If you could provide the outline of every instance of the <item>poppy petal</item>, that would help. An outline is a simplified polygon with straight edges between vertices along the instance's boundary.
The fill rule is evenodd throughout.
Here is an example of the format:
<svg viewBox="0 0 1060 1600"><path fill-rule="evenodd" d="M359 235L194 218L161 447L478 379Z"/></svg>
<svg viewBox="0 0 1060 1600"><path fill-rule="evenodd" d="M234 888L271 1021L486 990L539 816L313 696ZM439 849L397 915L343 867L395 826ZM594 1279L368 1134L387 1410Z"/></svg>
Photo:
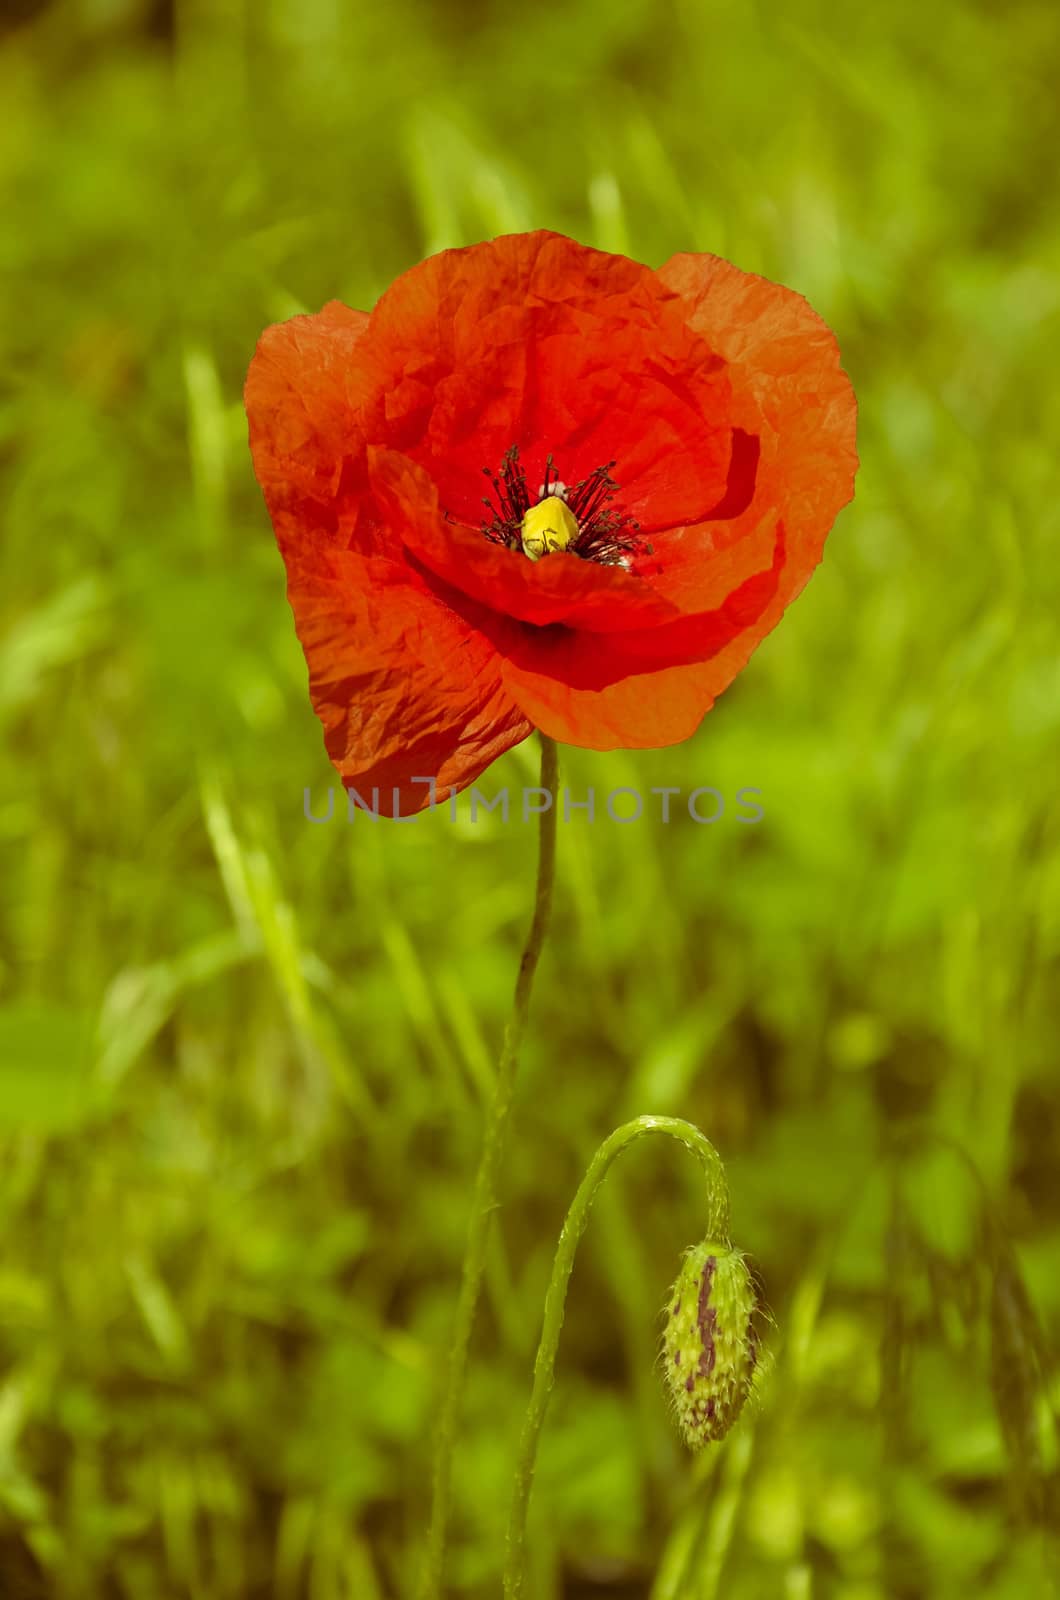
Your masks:
<svg viewBox="0 0 1060 1600"><path fill-rule="evenodd" d="M371 805L371 789L380 788L383 813L409 815L427 806L432 791L423 779L434 778L438 801L472 783L499 755L527 737L533 728L503 686L497 654L482 632L467 623L432 594L410 582L410 574L398 563L332 548L291 555L288 561L288 595L309 669L311 701L324 727L326 750L345 783Z"/></svg>
<svg viewBox="0 0 1060 1600"><path fill-rule="evenodd" d="M724 668L716 669L717 662L732 662L734 648L749 638L775 600L785 568L786 542L782 523L776 527L773 557L769 567L748 579L714 611L683 617L661 628L629 631L593 641L584 633L563 629L518 632L497 641L504 660L501 674L512 696L534 723L554 738L579 746L601 749L613 748L613 730L631 702L621 686L628 684L649 703L651 714L627 720L623 742L629 748L667 745L689 736L724 685ZM703 704L691 722L690 702L679 694L670 705L655 691L675 683L674 671L689 673ZM674 734L674 726L687 724L687 733Z"/></svg>
<svg viewBox="0 0 1060 1600"><path fill-rule="evenodd" d="M333 300L317 314L297 316L263 331L249 369L244 394L255 473L266 499L281 552L301 545L311 525L314 539L344 547L355 541L370 549L377 543L366 502L363 446L350 426L359 401L352 387L355 373L354 354L368 324L369 316Z"/></svg>
<svg viewBox="0 0 1060 1600"><path fill-rule="evenodd" d="M689 325L685 303L650 268L543 231L441 252L397 279L380 300L357 356L359 388L375 395L361 419L367 441L401 451L425 469L438 487L441 506L457 522L473 528L482 522L483 468L496 470L512 444L522 447L535 487L550 452L564 481L571 485L613 459L624 510L645 524L689 522L707 514L726 494L731 451L730 386L723 358Z"/></svg>
<svg viewBox="0 0 1060 1600"><path fill-rule="evenodd" d="M403 454L368 447L368 482L381 516L392 531L394 543L403 544L428 571L454 589L509 617L542 626L559 623L601 632L656 625L678 617L678 609L655 593L650 584L616 566L606 566L559 552L533 563L523 553L488 540L479 530L446 521L439 506L437 487L423 470Z"/></svg>
<svg viewBox="0 0 1060 1600"><path fill-rule="evenodd" d="M751 632L733 635L710 659L638 671L596 687L579 685L572 670L563 676L506 661L503 668L504 682L517 702L536 727L558 741L595 750L663 748L683 741L693 735L719 695L731 684L751 655L758 641Z"/></svg>
<svg viewBox="0 0 1060 1600"><path fill-rule="evenodd" d="M731 518L677 528L654 539L662 570L654 586L683 610L699 608L703 591L714 594L714 568L726 571L726 582L760 568L770 541L766 513L784 520L790 550L789 575L782 587L783 604L768 626L772 627L786 604L797 595L820 560L827 535L839 511L851 499L856 469L856 402L851 382L842 368L836 337L801 295L708 254L680 254L659 269L659 278L682 296L691 325L725 357L733 381L732 414L735 425L759 438L753 495L743 512Z"/></svg>

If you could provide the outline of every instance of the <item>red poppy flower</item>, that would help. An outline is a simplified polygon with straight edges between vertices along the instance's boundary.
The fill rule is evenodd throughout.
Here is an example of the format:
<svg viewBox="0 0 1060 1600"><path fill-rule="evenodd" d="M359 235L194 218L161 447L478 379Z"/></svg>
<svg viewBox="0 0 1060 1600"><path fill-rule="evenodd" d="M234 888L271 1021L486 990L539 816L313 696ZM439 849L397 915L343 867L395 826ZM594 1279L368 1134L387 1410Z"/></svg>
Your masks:
<svg viewBox="0 0 1060 1600"><path fill-rule="evenodd" d="M402 815L425 806L432 776L440 799L464 787L536 726L559 741L596 749L660 746L686 739L810 577L837 512L853 495L856 402L832 333L799 295L708 254L678 254L657 271L542 230L438 254L398 278L369 315L337 303L265 330L245 386L251 449L287 570L289 595L330 757L348 787L398 792Z"/></svg>

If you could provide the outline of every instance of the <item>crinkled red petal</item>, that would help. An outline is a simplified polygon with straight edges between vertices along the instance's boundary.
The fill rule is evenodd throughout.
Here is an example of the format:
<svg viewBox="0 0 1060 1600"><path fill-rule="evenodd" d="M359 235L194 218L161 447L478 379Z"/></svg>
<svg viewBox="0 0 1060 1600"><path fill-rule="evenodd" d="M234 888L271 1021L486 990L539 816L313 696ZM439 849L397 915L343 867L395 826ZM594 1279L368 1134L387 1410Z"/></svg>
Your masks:
<svg viewBox="0 0 1060 1600"><path fill-rule="evenodd" d="M372 548L371 518L366 515L364 451L350 424L358 401L351 389L355 352L369 321L368 315L333 301L316 314L297 316L263 331L250 366L244 392L255 472L262 489L282 551L301 544L310 525L315 539L347 546L355 540L362 548Z"/></svg>
<svg viewBox="0 0 1060 1600"><path fill-rule="evenodd" d="M653 540L661 570L653 581L656 590L684 610L699 606L704 592L716 594L715 577L738 582L761 566L773 541L769 515L784 520L789 547L788 574L781 588L785 605L798 593L821 558L826 537L838 513L851 498L856 470L856 403L851 382L842 368L836 337L801 295L708 254L674 256L658 272L659 279L680 294L691 326L725 358L732 381L733 425L758 439L753 495L737 514L658 533Z"/></svg>
<svg viewBox="0 0 1060 1600"><path fill-rule="evenodd" d="M499 755L528 736L532 725L514 704L502 681L498 656L487 638L425 589L415 588L402 564L334 549L288 560L288 594L310 673L310 697L324 728L326 749L342 780L372 806L371 789L381 789L383 813L413 814L428 804L432 791L424 779L434 779L439 801L472 783Z"/></svg>
<svg viewBox="0 0 1060 1600"><path fill-rule="evenodd" d="M448 585L504 616L541 626L560 623L601 633L661 624L679 616L678 608L656 594L648 583L616 566L606 566L560 552L534 562L518 551L488 540L481 531L446 521L439 507L437 487L422 468L400 453L368 448L368 480L372 495L397 544L402 544L428 571Z"/></svg>
<svg viewBox="0 0 1060 1600"><path fill-rule="evenodd" d="M770 567L746 579L715 611L683 616L665 626L596 637L567 629L521 630L493 636L503 659L502 676L512 696L536 725L560 741L608 749L614 744L611 690L635 682L651 707L651 713L638 720L638 731L628 728L630 746L656 746L675 742L673 717L686 718L683 699L670 709L656 695L660 674L672 685L675 670L694 671L723 658L731 659L733 646L749 639L776 598L785 568L786 548L783 525L778 525ZM616 702L628 708L628 693L624 692Z"/></svg>
<svg viewBox="0 0 1060 1600"><path fill-rule="evenodd" d="M364 457L349 453L349 356L368 318L333 304L316 317L300 317L266 331L250 369L245 393L253 457L286 565L290 602L309 671L311 701L324 727L326 748L342 779L372 805L371 790L379 788L382 813L410 815L428 803L430 790L413 779L434 777L439 800L472 782L498 755L527 736L532 728L502 684L498 654L481 629L445 605L403 558L402 544L383 525L368 495ZM344 548L352 538L361 548Z"/></svg>
<svg viewBox="0 0 1060 1600"><path fill-rule="evenodd" d="M504 675L511 692L535 724L557 739L598 749L661 746L688 736L808 581L836 516L852 495L856 467L856 401L833 334L799 294L740 271L714 256L679 256L662 268L659 277L680 293L692 325L726 358L733 387L733 426L760 440L750 501L736 514L653 534L660 570L651 580L654 589L685 611L723 607L722 595L754 594L757 601L721 648L704 650L701 661L689 660L607 681L602 670L587 680L576 646L505 660ZM660 638L681 639L681 624L661 627ZM756 580L768 570L771 576L765 588Z"/></svg>
<svg viewBox="0 0 1060 1600"><path fill-rule="evenodd" d="M472 529L483 521L484 467L496 471L509 447L518 444L534 495L550 451L561 478L570 486L613 458L624 510L647 526L695 521L722 501L727 491L731 452L730 385L724 362L710 344L689 327L682 300L648 268L544 231L441 252L398 278L377 304L358 355L358 389L374 394L361 419L367 441L400 451L426 470L437 486L441 506L454 520Z"/></svg>

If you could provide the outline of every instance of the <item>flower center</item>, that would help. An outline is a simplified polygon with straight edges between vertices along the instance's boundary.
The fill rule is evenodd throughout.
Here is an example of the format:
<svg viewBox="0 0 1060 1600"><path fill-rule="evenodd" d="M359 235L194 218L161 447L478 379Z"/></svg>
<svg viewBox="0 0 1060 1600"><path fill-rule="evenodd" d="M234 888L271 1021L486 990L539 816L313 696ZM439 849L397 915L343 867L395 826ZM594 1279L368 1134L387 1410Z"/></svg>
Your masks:
<svg viewBox="0 0 1060 1600"><path fill-rule="evenodd" d="M561 497L553 493L527 509L521 521L521 539L523 551L533 561L545 555L565 550L578 535L579 530L577 520Z"/></svg>
<svg viewBox="0 0 1060 1600"><path fill-rule="evenodd" d="M483 498L490 519L480 525L485 538L521 552L534 561L560 553L630 570L635 558L652 550L639 533L639 525L613 502L619 487L610 474L614 461L597 468L571 489L557 477L551 454L547 457L542 483L535 498L531 496L517 446L512 446L505 454L499 474L483 469L493 486L495 496Z"/></svg>

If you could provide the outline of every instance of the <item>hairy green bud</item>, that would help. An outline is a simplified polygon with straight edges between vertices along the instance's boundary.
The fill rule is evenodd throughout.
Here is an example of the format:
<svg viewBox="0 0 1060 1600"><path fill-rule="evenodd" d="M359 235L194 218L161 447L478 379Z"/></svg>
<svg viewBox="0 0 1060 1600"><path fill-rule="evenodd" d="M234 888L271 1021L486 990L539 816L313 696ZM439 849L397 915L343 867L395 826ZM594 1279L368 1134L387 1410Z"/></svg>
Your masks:
<svg viewBox="0 0 1060 1600"><path fill-rule="evenodd" d="M664 1375L678 1425L687 1444L694 1450L724 1437L736 1421L750 1391L757 1360L757 1334L753 1323L758 1298L743 1255L727 1244L707 1240L688 1251L668 1302L662 1354Z"/></svg>

